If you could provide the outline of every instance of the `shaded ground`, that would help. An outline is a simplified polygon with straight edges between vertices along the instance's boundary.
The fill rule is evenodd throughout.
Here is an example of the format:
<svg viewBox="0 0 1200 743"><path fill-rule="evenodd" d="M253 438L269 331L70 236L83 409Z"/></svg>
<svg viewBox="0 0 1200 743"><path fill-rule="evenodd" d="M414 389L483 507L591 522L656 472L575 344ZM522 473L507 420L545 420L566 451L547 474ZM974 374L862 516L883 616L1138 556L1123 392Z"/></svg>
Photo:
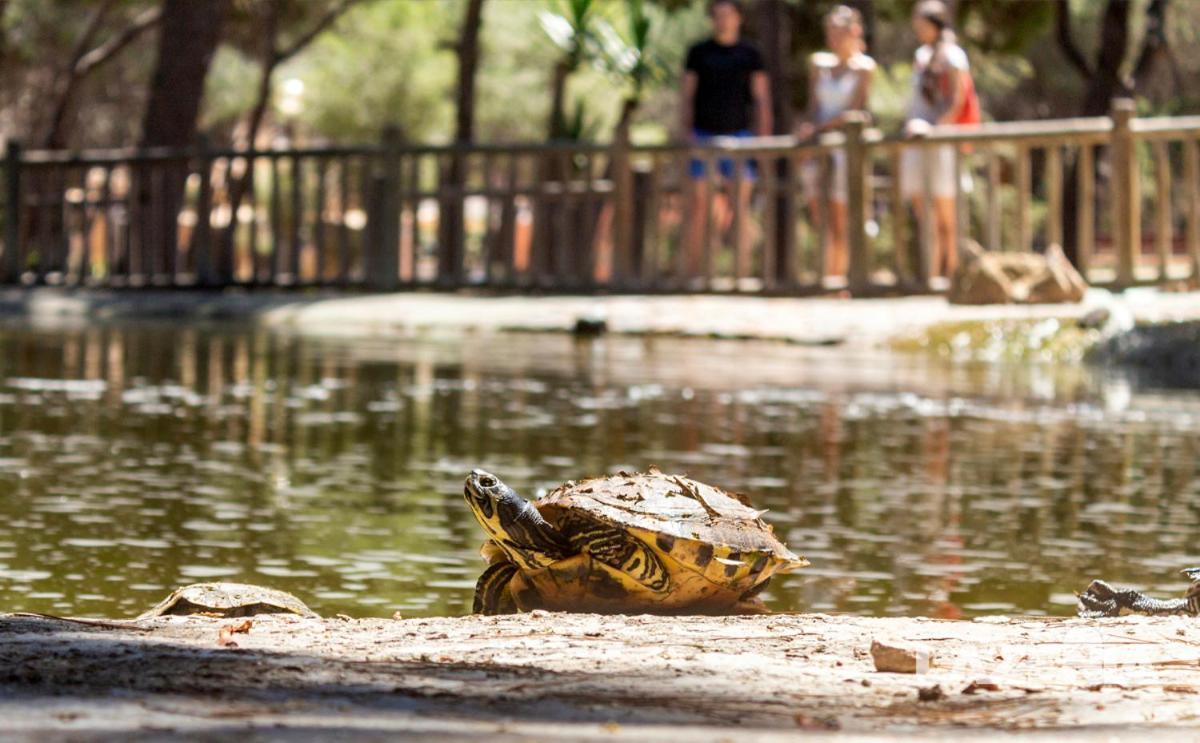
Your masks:
<svg viewBox="0 0 1200 743"><path fill-rule="evenodd" d="M179 733L244 734L319 739L376 735L498 740L561 737L608 740L775 740L801 732L959 736L989 731L1135 739L1152 730L1158 738L1193 738L1200 730L1200 626L1194 618L1128 618L1104 621L989 618L973 622L794 615L724 618L602 617L537 613L517 617L392 620L256 618L249 633L233 635L236 647L219 645L220 629L241 620L166 618L111 628L12 615L0 616L0 733L31 739L77 738L80 733L149 738L177 737ZM906 675L875 672L869 651L872 639L933 651L935 667L926 674ZM942 696L919 702L919 690L937 686Z"/></svg>

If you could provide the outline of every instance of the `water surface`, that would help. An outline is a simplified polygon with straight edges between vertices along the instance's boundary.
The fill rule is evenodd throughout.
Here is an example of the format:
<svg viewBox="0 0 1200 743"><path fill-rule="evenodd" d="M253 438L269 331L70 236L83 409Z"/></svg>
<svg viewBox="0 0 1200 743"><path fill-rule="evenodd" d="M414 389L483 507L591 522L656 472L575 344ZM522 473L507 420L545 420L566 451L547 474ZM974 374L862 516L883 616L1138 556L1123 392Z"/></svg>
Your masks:
<svg viewBox="0 0 1200 743"><path fill-rule="evenodd" d="M1070 613L1074 592L1096 575L1176 594L1183 587L1177 569L1199 563L1200 487L1195 463L1200 434L1200 397L1188 392L1156 393L1119 378L1072 369L959 365L742 342L517 336L361 342L187 325L121 325L71 329L0 329L0 609L105 616L135 615L181 583L218 579L258 582L294 592L323 614L450 615L469 612L481 534L461 498L462 478L474 466L489 468L529 497L579 476L656 465L752 495L783 539L814 565L773 583L766 597L773 608L885 615L967 616L995 612Z"/></svg>

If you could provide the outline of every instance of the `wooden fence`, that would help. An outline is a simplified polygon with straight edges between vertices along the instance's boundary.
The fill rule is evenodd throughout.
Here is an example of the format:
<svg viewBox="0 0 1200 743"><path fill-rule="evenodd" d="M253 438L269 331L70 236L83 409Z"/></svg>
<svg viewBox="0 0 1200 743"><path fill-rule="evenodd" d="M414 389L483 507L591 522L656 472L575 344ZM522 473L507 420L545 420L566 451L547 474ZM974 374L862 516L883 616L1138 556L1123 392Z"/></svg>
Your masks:
<svg viewBox="0 0 1200 743"><path fill-rule="evenodd" d="M927 292L941 288L931 261L930 198L916 215L899 188L905 148L921 148L927 161L949 146L958 174L956 209L959 239L974 239L990 250L1028 251L1063 242L1070 228L1077 263L1095 284L1121 287L1141 283L1196 280L1200 272L1200 117L1137 119L1129 101L1117 101L1110 117L987 124L974 128L937 127L920 140L885 137L858 118L819 143L800 143L789 137L626 148L587 144L407 146L388 137L374 146L242 151L214 150L25 151L15 142L6 151L0 283L134 287L351 287L375 290L476 287L553 291L700 291L796 294L847 286L854 294ZM817 167L828 186L833 156L846 163L849 263L845 276L825 276L827 199L808 200L800 178L805 167Z"/></svg>

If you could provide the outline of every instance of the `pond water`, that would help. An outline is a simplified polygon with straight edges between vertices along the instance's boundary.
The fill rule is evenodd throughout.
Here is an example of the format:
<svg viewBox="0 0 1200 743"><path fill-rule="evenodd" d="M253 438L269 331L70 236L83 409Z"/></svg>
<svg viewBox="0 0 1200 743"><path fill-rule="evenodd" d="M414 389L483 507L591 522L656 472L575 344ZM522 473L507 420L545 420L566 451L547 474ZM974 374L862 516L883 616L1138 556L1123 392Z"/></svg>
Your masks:
<svg viewBox="0 0 1200 743"><path fill-rule="evenodd" d="M469 612L482 534L462 502L462 477L475 466L491 469L528 497L582 475L658 466L751 495L782 538L813 567L775 580L766 596L773 609L953 617L999 612L1071 613L1074 592L1096 576L1178 595L1181 567L1198 563L1200 398L1190 392L1155 393L1123 379L1072 368L1055 373L1040 367L953 366L910 358L740 342L515 336L365 342L187 325L103 325L84 328L5 328L0 340L0 609L91 616L134 616L180 584L215 579L257 582L294 592L322 614L453 615Z"/></svg>

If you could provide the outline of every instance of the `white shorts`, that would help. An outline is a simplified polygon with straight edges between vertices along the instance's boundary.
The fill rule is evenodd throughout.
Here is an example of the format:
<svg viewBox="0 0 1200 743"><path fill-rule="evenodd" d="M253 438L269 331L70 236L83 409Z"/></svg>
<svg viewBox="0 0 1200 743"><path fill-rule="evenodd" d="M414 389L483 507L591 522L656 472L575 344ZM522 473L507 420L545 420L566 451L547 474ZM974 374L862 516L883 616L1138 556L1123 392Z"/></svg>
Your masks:
<svg viewBox="0 0 1200 743"><path fill-rule="evenodd" d="M956 164L955 149L953 145L939 145L931 147L915 147L907 148L902 152L899 177L901 194L906 199L913 199L924 195L924 176L927 162L931 167L930 189L934 198L951 198L955 196L959 187Z"/></svg>
<svg viewBox="0 0 1200 743"><path fill-rule="evenodd" d="M844 151L834 150L830 155L829 160L831 169L829 182L830 188L828 196L832 202L847 203L847 173L845 155ZM813 157L804 161L801 167L801 181L805 197L810 200L819 198L822 194L821 171L822 157Z"/></svg>

